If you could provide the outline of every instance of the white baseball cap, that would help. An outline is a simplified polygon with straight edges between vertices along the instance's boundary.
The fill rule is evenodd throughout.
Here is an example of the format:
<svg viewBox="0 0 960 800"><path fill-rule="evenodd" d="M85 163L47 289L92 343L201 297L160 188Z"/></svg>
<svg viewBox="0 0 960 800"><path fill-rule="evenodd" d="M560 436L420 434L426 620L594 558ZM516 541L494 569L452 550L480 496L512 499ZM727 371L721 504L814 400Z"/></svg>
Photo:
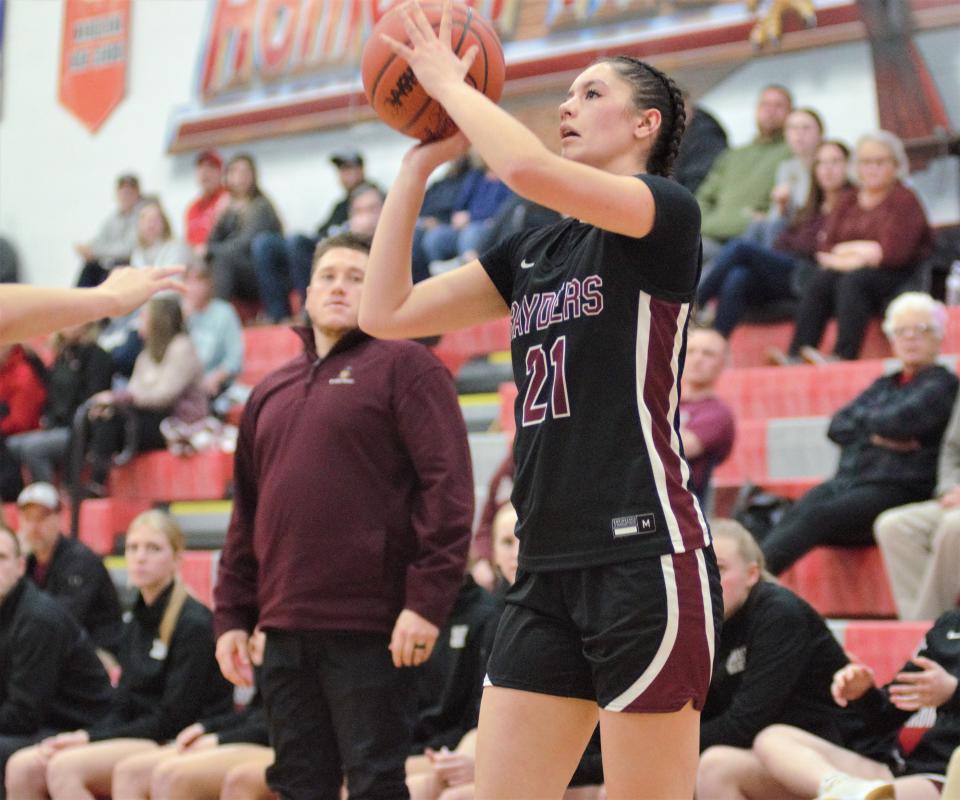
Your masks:
<svg viewBox="0 0 960 800"><path fill-rule="evenodd" d="M60 507L60 498L57 490L52 484L45 482L36 482L29 485L22 490L17 499L17 506L21 508L33 504L41 506L51 511L57 511Z"/></svg>

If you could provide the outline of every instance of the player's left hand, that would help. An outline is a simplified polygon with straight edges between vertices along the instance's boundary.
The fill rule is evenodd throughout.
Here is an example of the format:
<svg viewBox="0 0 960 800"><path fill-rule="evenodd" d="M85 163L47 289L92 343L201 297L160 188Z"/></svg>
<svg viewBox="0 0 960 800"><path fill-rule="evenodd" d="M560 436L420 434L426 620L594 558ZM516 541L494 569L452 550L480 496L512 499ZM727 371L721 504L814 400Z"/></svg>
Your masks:
<svg viewBox="0 0 960 800"><path fill-rule="evenodd" d="M392 633L389 647L394 665L398 667L419 666L428 660L431 654L439 633L438 627L410 609L404 609L398 616Z"/></svg>
<svg viewBox="0 0 960 800"><path fill-rule="evenodd" d="M390 49L409 64L424 90L438 101L444 85L454 83L462 83L478 53L476 44L469 48L462 58L453 52L451 45L452 15L449 0L443 0L439 31L435 32L416 0L410 0L402 6L402 16L404 28L410 42L408 46L385 34L381 34L381 38Z"/></svg>
<svg viewBox="0 0 960 800"><path fill-rule="evenodd" d="M921 656L915 656L911 661L922 669L915 672L899 672L889 688L891 702L900 710L912 712L925 707L938 707L949 700L957 690L958 678L952 675L936 662Z"/></svg>

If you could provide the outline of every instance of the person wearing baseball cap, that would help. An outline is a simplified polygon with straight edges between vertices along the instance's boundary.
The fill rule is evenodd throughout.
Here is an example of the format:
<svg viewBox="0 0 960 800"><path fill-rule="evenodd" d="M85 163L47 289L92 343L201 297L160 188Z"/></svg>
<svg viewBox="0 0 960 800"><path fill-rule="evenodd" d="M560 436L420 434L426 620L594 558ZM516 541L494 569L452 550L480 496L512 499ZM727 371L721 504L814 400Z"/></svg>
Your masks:
<svg viewBox="0 0 960 800"><path fill-rule="evenodd" d="M188 244L195 250L205 247L211 230L219 217L229 203L229 197L223 185L223 159L216 150L208 149L199 153L195 159L195 172L197 183L200 189L200 195L188 207L185 213L185 237Z"/></svg>
<svg viewBox="0 0 960 800"><path fill-rule="evenodd" d="M26 560L26 576L39 587L58 599L87 632L100 650L115 654L122 631L121 608L115 587L101 559L88 547L77 539L66 537L61 533L59 494L54 486L45 482L36 482L25 487L17 499L19 536L29 553Z"/></svg>

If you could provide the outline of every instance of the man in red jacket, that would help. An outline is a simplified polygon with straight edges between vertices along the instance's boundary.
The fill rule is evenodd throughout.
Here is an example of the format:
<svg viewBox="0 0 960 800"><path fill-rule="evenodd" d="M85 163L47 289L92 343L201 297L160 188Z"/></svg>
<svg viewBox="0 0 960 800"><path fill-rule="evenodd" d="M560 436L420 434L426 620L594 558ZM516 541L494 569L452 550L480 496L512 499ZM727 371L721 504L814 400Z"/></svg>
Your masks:
<svg viewBox="0 0 960 800"><path fill-rule="evenodd" d="M452 380L440 362L424 347L413 342L373 340L357 328L357 315L371 239L347 232L319 244L305 303L313 328L301 330L305 352L264 379L255 389L243 413L236 453L234 507L215 592L217 655L225 676L239 686L251 681L246 639L256 623L268 633L260 683L277 760L267 773L268 783L282 798L339 798L344 776L352 798L406 798L404 763L409 751L417 704L411 669L426 662L463 579L473 511L473 485L466 432Z"/></svg>

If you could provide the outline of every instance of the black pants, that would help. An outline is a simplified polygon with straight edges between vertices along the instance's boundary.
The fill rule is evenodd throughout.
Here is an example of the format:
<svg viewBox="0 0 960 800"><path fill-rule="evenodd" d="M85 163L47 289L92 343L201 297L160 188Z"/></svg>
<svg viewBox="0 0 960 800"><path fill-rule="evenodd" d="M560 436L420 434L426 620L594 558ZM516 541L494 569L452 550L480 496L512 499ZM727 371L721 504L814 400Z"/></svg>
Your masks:
<svg viewBox="0 0 960 800"><path fill-rule="evenodd" d="M790 508L763 541L762 546L767 568L774 574L780 574L804 554L818 546L861 546L874 544L872 529L873 522L880 513L890 508L929 498L932 487L913 487L894 484L852 484L847 480L831 479L809 491Z"/></svg>
<svg viewBox="0 0 960 800"><path fill-rule="evenodd" d="M125 445L125 434L124 416L118 413L108 418L91 419L89 437L89 447L93 469L93 480L98 483L106 483L112 456L122 450ZM134 420L137 452L162 449L167 445L160 431L160 424L164 418L170 415L170 410L157 411L131 407Z"/></svg>
<svg viewBox="0 0 960 800"><path fill-rule="evenodd" d="M404 765L412 745L412 733L416 718L416 698L413 670L394 668L387 648L390 638L384 634L320 632L296 632L269 630L260 680L275 762L267 771L267 784L285 800L338 800L344 776L351 800L408 798Z"/></svg>
<svg viewBox="0 0 960 800"><path fill-rule="evenodd" d="M837 356L850 360L858 358L866 328L871 317L880 313L886 304L909 277L909 271L899 269L866 268L847 272L819 268L812 276L801 299L797 315L795 332L789 353L796 356L802 347L819 345L826 326L832 316L837 319L837 336L834 352Z"/></svg>

